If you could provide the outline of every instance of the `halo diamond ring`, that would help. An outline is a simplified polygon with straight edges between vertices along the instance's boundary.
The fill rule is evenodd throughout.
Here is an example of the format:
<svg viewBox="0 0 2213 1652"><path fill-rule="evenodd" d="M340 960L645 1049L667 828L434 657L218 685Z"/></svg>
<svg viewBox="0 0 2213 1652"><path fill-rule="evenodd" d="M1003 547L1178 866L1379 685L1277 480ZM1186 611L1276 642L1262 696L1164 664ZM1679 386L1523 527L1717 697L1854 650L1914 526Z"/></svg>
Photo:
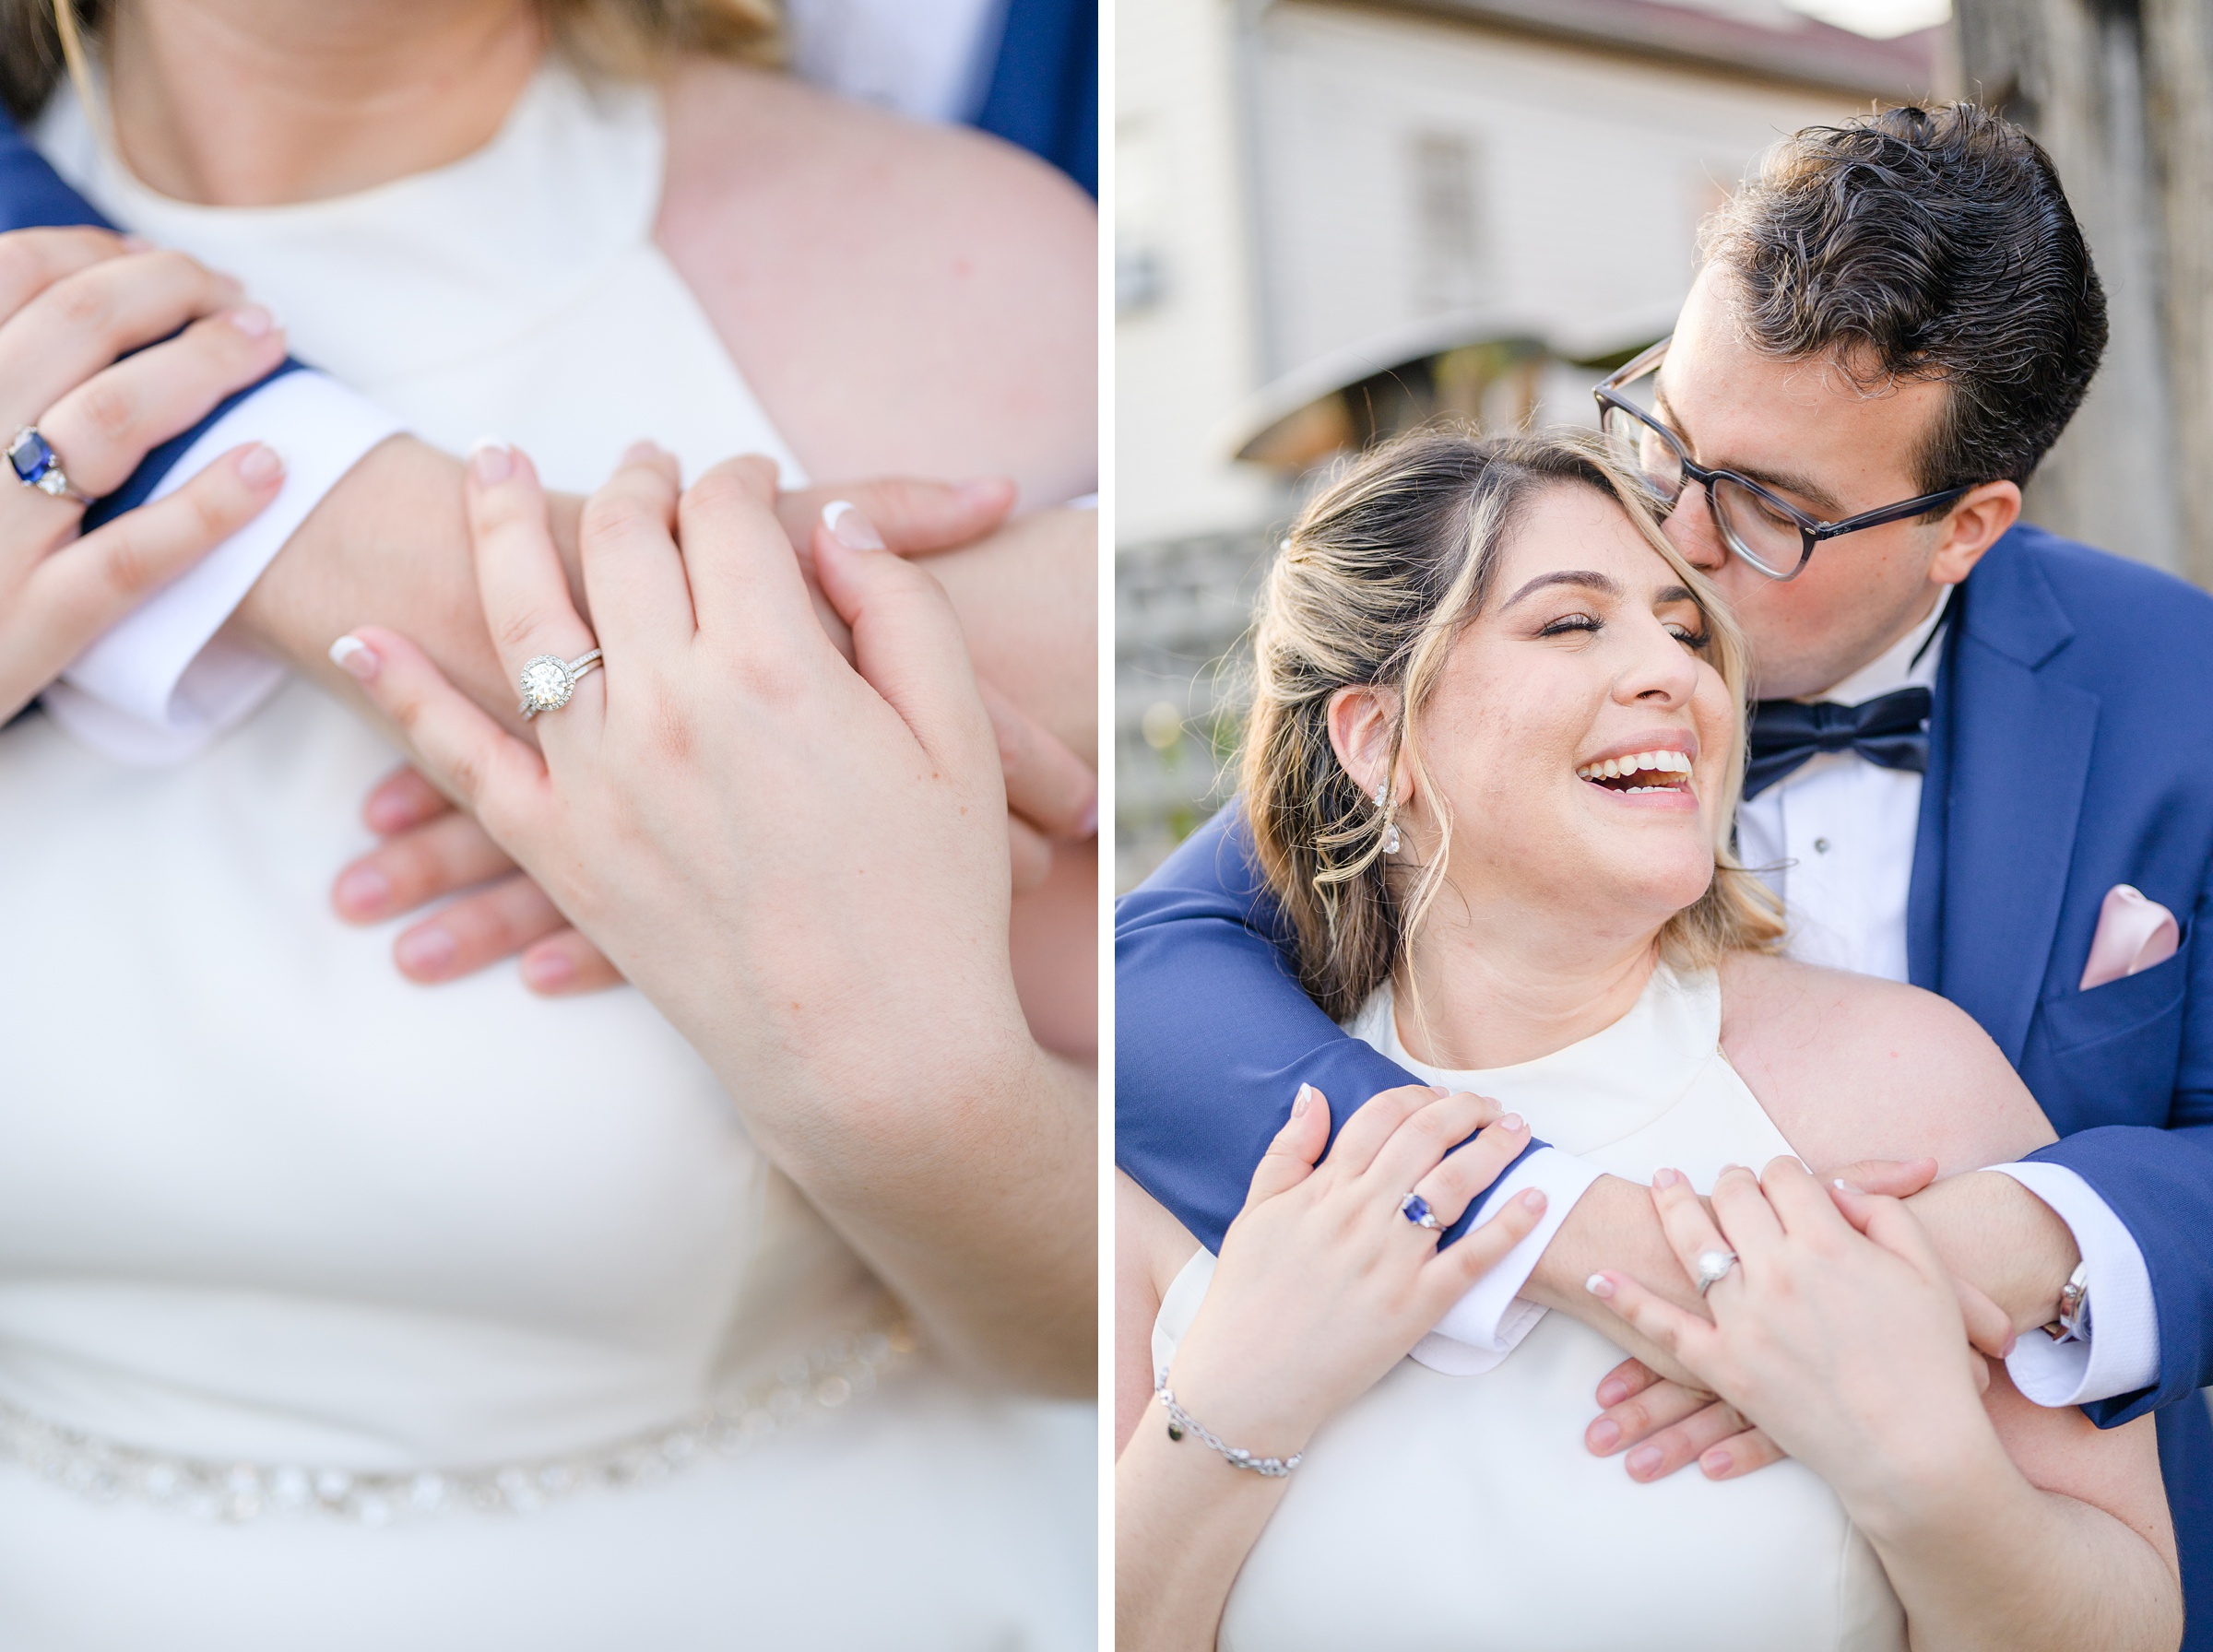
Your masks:
<svg viewBox="0 0 2213 1652"><path fill-rule="evenodd" d="M1695 1263L1695 1278L1698 1292L1701 1298L1738 1264L1739 1258L1735 1251L1724 1249L1710 1249L1698 1254Z"/></svg>
<svg viewBox="0 0 2213 1652"><path fill-rule="evenodd" d="M601 651L596 648L572 661L564 662L553 655L540 655L526 662L518 674L522 698L518 710L527 721L542 712L558 709L569 703L578 681L601 662Z"/></svg>
<svg viewBox="0 0 2213 1652"><path fill-rule="evenodd" d="M52 496L82 503L90 502L88 497L72 487L53 448L33 426L20 428L5 449L7 462L18 482Z"/></svg>

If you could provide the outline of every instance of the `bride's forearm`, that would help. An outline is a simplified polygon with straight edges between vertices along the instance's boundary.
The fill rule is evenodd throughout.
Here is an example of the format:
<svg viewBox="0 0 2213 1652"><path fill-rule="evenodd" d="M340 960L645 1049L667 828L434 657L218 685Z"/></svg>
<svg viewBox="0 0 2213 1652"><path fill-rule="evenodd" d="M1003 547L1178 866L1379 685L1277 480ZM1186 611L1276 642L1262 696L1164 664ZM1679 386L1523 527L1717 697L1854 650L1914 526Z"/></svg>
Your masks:
<svg viewBox="0 0 2213 1652"><path fill-rule="evenodd" d="M1960 1464L1928 1468L1916 1483L1879 1497L1847 1497L1847 1509L1873 1544L1906 1611L1913 1652L2067 1652L2091 1646L2112 1652L2172 1652L2181 1639L2183 1621L2179 1584L2172 1566L2148 1540L2114 1516L2081 1501L2031 1486L1994 1438L1978 1444Z"/></svg>
<svg viewBox="0 0 2213 1652"><path fill-rule="evenodd" d="M1212 1652L1230 1587L1288 1483L1234 1469L1196 1441L1169 1442L1157 1408L1151 1407L1118 1461L1116 1475L1116 1616L1118 1646L1130 1652Z"/></svg>
<svg viewBox="0 0 2213 1652"><path fill-rule="evenodd" d="M917 1050L905 1092L872 1101L844 1094L810 1101L787 1094L766 1099L745 1057L716 1063L762 1147L914 1313L934 1347L989 1382L1034 1392L1076 1397L1095 1392L1096 1376L1096 1085L1093 1073L1024 1039L987 1060L936 1058Z"/></svg>

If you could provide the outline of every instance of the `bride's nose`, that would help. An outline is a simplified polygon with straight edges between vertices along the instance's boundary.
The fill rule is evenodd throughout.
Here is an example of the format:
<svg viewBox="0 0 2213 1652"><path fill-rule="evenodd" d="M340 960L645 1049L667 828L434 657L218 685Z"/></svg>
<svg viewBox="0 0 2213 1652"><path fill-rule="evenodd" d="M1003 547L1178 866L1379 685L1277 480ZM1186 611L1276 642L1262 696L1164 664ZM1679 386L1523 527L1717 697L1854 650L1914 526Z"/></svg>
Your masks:
<svg viewBox="0 0 2213 1652"><path fill-rule="evenodd" d="M1656 621L1639 629L1635 655L1615 681L1615 697L1620 703L1671 708L1687 702L1695 691L1698 680L1698 663L1685 644L1665 627Z"/></svg>

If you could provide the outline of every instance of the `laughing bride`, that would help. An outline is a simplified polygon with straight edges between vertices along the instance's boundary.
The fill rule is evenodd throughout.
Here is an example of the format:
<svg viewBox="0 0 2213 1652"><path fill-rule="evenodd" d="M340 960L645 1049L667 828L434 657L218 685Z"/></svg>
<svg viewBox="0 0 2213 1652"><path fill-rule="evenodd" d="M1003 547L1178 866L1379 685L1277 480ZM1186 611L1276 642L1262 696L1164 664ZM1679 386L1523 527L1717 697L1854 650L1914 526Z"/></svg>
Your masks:
<svg viewBox="0 0 2213 1652"><path fill-rule="evenodd" d="M2182 1627L2175 1555L2152 1434L2145 1422L2101 1434L2077 1412L2031 1407L1968 1346L1951 1283L1902 1207L1807 1174L1863 1159L1904 1134L1950 1170L2009 1158L2053 1137L2008 1066L1964 1016L1913 988L1812 970L1772 956L1780 917L1725 848L1742 770L1743 653L1724 618L1607 461L1576 437L1494 442L1426 433L1372 455L1306 511L1268 583L1257 632L1258 689L1241 779L1261 872L1292 919L1307 991L1358 1035L1430 1081L1358 1105L1319 1166L1335 1099L1303 1092L1215 1259L1126 1177L1119 1184L1118 1375L1119 1634L1130 1647L1699 1648L2174 1647ZM1493 1371L1456 1377L1405 1357L1450 1304L1536 1220L1533 1189L1451 1247L1435 1242L1534 1132L1651 1187L1686 1272L1711 1252L1709 1328L1614 1273L1591 1280L1602 1307L1761 1424L1796 1459L1744 1481L1633 1482L1580 1447L1587 1396L1620 1353L1599 1331L1553 1312ZM1873 1056L1902 1045L1919 1056L1867 1084Z"/></svg>

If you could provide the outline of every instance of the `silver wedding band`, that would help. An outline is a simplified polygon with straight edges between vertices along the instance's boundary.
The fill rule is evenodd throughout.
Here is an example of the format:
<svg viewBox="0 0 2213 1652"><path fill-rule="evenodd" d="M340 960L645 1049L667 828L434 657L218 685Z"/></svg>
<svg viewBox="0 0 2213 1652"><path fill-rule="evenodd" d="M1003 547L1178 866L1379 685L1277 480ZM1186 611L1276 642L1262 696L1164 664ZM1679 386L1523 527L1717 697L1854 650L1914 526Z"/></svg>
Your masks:
<svg viewBox="0 0 2213 1652"><path fill-rule="evenodd" d="M573 661L564 662L552 654L536 656L525 663L518 675L522 697L518 711L527 721L542 712L559 709L569 703L578 681L601 662L601 651L596 648Z"/></svg>
<svg viewBox="0 0 2213 1652"><path fill-rule="evenodd" d="M90 500L71 485L53 448L34 427L25 426L18 430L5 451L8 464L18 482L51 496L88 504Z"/></svg>
<svg viewBox="0 0 2213 1652"><path fill-rule="evenodd" d="M1695 1278L1698 1293L1703 1298L1711 1287L1726 1276L1738 1264L1739 1258L1734 1250L1713 1249L1699 1253L1695 1263Z"/></svg>

